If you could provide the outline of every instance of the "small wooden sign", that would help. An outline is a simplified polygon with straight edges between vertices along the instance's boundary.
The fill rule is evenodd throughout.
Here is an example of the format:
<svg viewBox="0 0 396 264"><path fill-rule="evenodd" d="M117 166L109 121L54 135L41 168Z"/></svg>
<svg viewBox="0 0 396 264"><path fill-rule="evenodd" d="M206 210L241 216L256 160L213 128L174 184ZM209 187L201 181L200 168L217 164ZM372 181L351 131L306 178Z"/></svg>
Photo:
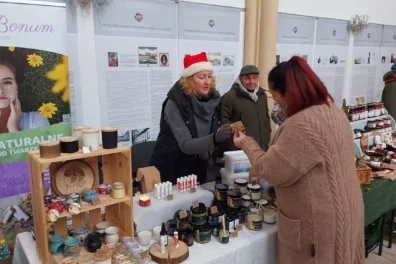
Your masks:
<svg viewBox="0 0 396 264"><path fill-rule="evenodd" d="M179 217L182 219L187 217L188 215L186 210L181 211L179 213Z"/></svg>
<svg viewBox="0 0 396 264"><path fill-rule="evenodd" d="M96 198L91 201L94 206L98 205L99 203L100 205L100 199L98 198Z"/></svg>
<svg viewBox="0 0 396 264"><path fill-rule="evenodd" d="M174 198L173 194L168 194L170 195L167 195L166 199L169 200L169 201L174 199Z"/></svg>
<svg viewBox="0 0 396 264"><path fill-rule="evenodd" d="M192 206L194 210L196 208L199 207L199 201L196 201L196 200L192 202Z"/></svg>
<svg viewBox="0 0 396 264"><path fill-rule="evenodd" d="M217 206L213 206L212 208L211 206L211 214L216 214L218 211Z"/></svg>
<svg viewBox="0 0 396 264"><path fill-rule="evenodd" d="M238 224L236 227L237 231L242 231L243 229L243 225L242 224Z"/></svg>
<svg viewBox="0 0 396 264"><path fill-rule="evenodd" d="M196 192L196 188L194 187L193 186L190 190L191 193L195 193Z"/></svg>
<svg viewBox="0 0 396 264"><path fill-rule="evenodd" d="M356 100L356 102L358 105L366 103L365 102L365 98L363 97L357 97Z"/></svg>
<svg viewBox="0 0 396 264"><path fill-rule="evenodd" d="M145 259L148 258L149 254L149 250L147 250L145 251L140 253L140 257L141 259Z"/></svg>
<svg viewBox="0 0 396 264"><path fill-rule="evenodd" d="M238 231L233 231L235 232L231 232L231 237L235 238L238 237Z"/></svg>

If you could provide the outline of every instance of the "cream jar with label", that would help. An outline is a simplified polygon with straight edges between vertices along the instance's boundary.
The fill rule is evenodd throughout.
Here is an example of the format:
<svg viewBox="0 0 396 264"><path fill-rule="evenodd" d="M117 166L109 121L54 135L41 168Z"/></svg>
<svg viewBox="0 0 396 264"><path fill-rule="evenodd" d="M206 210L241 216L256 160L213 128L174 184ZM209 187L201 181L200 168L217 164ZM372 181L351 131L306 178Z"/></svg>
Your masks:
<svg viewBox="0 0 396 264"><path fill-rule="evenodd" d="M261 199L261 186L257 184L253 185L252 184L248 184L248 188L249 194L251 198L252 201L256 201Z"/></svg>
<svg viewBox="0 0 396 264"><path fill-rule="evenodd" d="M263 211L263 221L268 224L273 224L277 222L277 209L273 206L267 205L269 206L264 206Z"/></svg>
<svg viewBox="0 0 396 264"><path fill-rule="evenodd" d="M95 151L99 149L99 130L93 129L84 129L83 131L82 129L83 146L85 147L89 147L91 151Z"/></svg>
<svg viewBox="0 0 396 264"><path fill-rule="evenodd" d="M242 206L246 208L249 208L251 204L251 199L249 195L243 195L242 198Z"/></svg>
<svg viewBox="0 0 396 264"><path fill-rule="evenodd" d="M125 197L125 184L122 182L115 182L112 187L112 197L115 199L121 199Z"/></svg>
<svg viewBox="0 0 396 264"><path fill-rule="evenodd" d="M247 189L248 181L245 179L235 179L234 182L235 187L239 188L240 192L243 194L247 194L248 190Z"/></svg>

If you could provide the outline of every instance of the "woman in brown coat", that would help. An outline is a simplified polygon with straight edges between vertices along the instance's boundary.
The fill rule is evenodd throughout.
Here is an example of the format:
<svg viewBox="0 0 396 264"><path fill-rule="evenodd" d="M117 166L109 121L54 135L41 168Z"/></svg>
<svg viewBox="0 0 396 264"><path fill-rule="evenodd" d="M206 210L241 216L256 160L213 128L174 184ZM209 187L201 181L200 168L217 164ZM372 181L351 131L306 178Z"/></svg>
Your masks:
<svg viewBox="0 0 396 264"><path fill-rule="evenodd" d="M343 111L335 105L333 100L323 83L302 58L294 56L292 59L277 66L271 71L268 78L270 91L276 101L287 106L287 119L276 133L268 152L264 152L254 140L239 132L234 133L234 144L246 153L253 167L259 172L260 176L275 186L279 211L278 218L278 264L364 264L364 216L362 195L357 178L354 157L353 137L350 125Z"/></svg>

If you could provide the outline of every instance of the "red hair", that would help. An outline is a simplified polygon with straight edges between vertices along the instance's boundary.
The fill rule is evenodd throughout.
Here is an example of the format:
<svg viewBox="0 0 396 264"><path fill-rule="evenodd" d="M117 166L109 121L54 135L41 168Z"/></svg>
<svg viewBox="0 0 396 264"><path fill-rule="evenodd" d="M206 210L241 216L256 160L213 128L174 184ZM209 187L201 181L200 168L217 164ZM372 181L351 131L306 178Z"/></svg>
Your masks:
<svg viewBox="0 0 396 264"><path fill-rule="evenodd" d="M287 107L287 116L289 117L303 110L312 106L326 104L330 106L330 103L334 103L334 99L328 92L327 88L317 75L314 72L305 60L298 56L294 56L288 61L277 66L270 72L268 80L273 84L274 90L278 92L284 97ZM279 67L279 69L275 68Z"/></svg>

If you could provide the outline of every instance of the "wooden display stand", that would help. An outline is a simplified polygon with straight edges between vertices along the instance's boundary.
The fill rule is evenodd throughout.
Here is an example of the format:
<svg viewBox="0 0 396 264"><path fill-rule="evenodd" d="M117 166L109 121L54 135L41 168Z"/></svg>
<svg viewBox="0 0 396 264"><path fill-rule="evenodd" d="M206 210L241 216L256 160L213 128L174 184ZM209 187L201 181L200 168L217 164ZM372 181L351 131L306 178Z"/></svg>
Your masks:
<svg viewBox="0 0 396 264"><path fill-rule="evenodd" d="M162 254L161 251L160 243L158 242L154 244L150 247L149 253L152 258L152 260L156 262L156 263L165 264L176 264L181 263L186 260L189 256L189 252L188 247L184 242L180 241L179 242L179 246L177 249L174 245L174 243L173 239L169 239L165 254Z"/></svg>
<svg viewBox="0 0 396 264"><path fill-rule="evenodd" d="M51 225L47 220L47 209L44 204L44 172L48 167L52 176L63 162L72 160L83 159L92 167L95 173L95 188L97 189L99 181L98 162L98 156L102 156L103 164L102 169L104 177L104 183L124 182L126 195L123 199L115 199L108 195L97 195L101 202L95 205L85 202L81 202L81 213L77 215L72 215L72 227L78 227L85 226L87 214L90 230L92 232L96 231L96 224L102 220L101 212L101 208L105 207L106 221L112 226L118 226L120 239L126 236L134 237L133 218L133 205L132 201L133 197L132 180L131 155L130 148L120 145L115 149L100 149L91 153L84 153L80 150L79 152L71 154L62 154L59 157L46 159L40 158L40 151L32 151L28 153L28 157L30 176L30 182L32 197L34 224L34 228L36 240L36 249L42 264L55 263L60 263L65 256L61 255L51 256L49 249L50 244L48 231ZM67 218L70 214L65 210L54 224L54 233L64 235L66 241L68 237ZM88 253L85 249L81 248L79 260L86 262L93 259L93 253Z"/></svg>

